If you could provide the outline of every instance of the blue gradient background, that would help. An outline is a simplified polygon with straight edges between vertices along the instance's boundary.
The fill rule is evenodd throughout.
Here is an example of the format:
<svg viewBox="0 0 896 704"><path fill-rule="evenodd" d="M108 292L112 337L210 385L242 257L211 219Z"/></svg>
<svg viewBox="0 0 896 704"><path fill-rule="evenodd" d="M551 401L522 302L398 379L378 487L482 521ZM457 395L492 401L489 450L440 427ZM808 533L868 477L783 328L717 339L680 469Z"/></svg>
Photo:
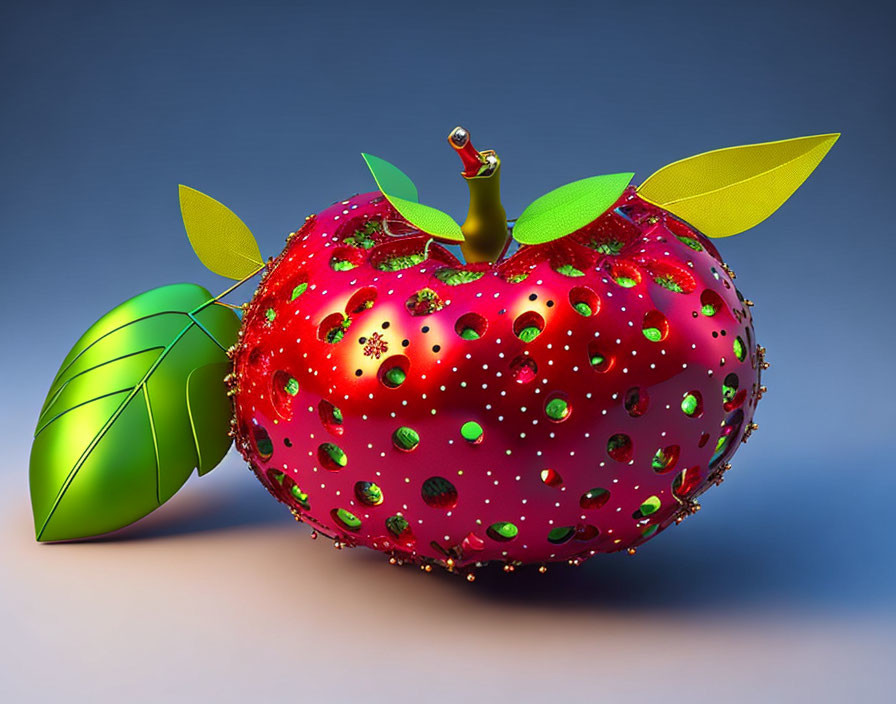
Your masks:
<svg viewBox="0 0 896 704"><path fill-rule="evenodd" d="M886 700L893 678L896 553L893 546L894 324L892 301L896 23L892 6L857 3L317 3L51 3L5 3L0 12L0 218L3 318L0 497L0 689L19 701L42 701L51 690L68 701L233 700L307 694L332 700L448 700L467 687L487 700L585 696L706 700ZM64 546L34 545L26 490L30 435L48 384L72 342L103 312L132 295L165 283L193 280L217 292L226 284L197 263L181 227L175 186L188 183L230 205L255 232L264 254L275 254L306 214L373 184L358 154L368 150L398 164L416 180L424 200L463 218L467 195L445 135L458 122L470 129L478 148L495 148L503 158L504 205L511 216L556 184L599 173L635 170L637 182L672 160L718 147L835 131L844 135L814 175L778 213L745 235L718 242L754 309L758 336L772 362L755 438L739 452L725 485L706 494L702 512L630 557L613 556L540 575L484 573L475 585L386 568L373 554L340 555L310 541L232 457L208 479L191 479L186 490L146 521L110 541Z"/></svg>

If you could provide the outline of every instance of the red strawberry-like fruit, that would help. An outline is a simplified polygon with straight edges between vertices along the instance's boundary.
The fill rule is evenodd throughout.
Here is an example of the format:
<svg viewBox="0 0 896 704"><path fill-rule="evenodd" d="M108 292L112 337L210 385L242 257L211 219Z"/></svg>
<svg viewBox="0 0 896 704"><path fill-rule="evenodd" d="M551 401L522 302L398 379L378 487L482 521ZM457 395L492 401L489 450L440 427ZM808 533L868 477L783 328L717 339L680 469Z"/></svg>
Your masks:
<svg viewBox="0 0 896 704"><path fill-rule="evenodd" d="M502 255L508 235L501 208L476 206L476 188L497 190L496 157L472 150L465 132L454 132L451 140L463 158L474 201L464 230L467 265L406 219L381 191L354 196L309 217L270 266L244 316L238 345L233 350L234 429L238 448L264 485L300 519L343 546L366 545L401 561L465 570L478 563L501 561L510 569L521 563L578 562L595 554L633 549L699 507L694 499L723 476L732 453L749 434L761 388L762 349L756 345L750 310L713 244L701 233L628 187L609 209L568 236Z"/></svg>

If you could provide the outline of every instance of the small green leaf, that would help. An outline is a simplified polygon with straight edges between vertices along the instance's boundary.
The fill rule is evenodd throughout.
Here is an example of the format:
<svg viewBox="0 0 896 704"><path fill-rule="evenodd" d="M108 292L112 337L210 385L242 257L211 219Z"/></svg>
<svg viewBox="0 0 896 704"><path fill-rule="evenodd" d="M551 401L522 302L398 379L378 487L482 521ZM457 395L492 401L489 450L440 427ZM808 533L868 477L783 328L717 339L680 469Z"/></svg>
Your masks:
<svg viewBox="0 0 896 704"><path fill-rule="evenodd" d="M578 230L593 221L609 209L623 193L634 173L620 173L586 178L560 187L538 198L527 207L516 221L513 230L513 237L522 244L542 244L562 238Z"/></svg>
<svg viewBox="0 0 896 704"><path fill-rule="evenodd" d="M257 242L248 227L228 208L214 199L194 189L180 184L179 193L182 217L191 245L202 263L213 272L232 279L240 280L251 275L264 265Z"/></svg>
<svg viewBox="0 0 896 704"><path fill-rule="evenodd" d="M439 239L454 242L463 242L464 238L459 225L447 214L437 209L419 203L417 189L411 180L399 169L390 163L373 155L362 153L362 156L371 172L378 187L384 196L403 218L423 232Z"/></svg>
<svg viewBox="0 0 896 704"><path fill-rule="evenodd" d="M235 342L240 321L232 310L212 304L212 296L204 289L190 283L157 288L128 300L105 315L86 332L68 354L52 384L37 424L30 462L30 488L37 540L46 541L89 537L121 528L143 517L171 498L196 467L202 475L219 463L231 444L227 433L232 410L223 379L230 364L224 349Z"/></svg>

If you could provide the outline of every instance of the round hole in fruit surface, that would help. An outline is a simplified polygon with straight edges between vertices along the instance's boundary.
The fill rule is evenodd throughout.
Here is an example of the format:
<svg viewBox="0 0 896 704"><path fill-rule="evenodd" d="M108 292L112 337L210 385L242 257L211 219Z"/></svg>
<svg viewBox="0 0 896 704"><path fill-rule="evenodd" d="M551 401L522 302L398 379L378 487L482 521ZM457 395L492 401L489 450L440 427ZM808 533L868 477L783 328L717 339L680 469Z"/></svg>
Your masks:
<svg viewBox="0 0 896 704"><path fill-rule="evenodd" d="M433 476L424 481L421 490L421 495L427 506L439 509L451 509L456 506L458 499L458 494L456 489L450 481L440 476Z"/></svg>
<svg viewBox="0 0 896 704"><path fill-rule="evenodd" d="M390 534L395 538L398 543L407 546L411 546L415 544L416 540L408 521L403 516L397 515L393 515L386 519L385 525Z"/></svg>
<svg viewBox="0 0 896 704"><path fill-rule="evenodd" d="M656 495L652 495L643 501L639 508L633 513L633 518L640 519L651 515L658 511L661 506L661 500Z"/></svg>
<svg viewBox="0 0 896 704"><path fill-rule="evenodd" d="M347 464L347 455L339 446L333 443L322 443L318 448L317 454L318 460L323 467L329 471L339 471L345 468Z"/></svg>
<svg viewBox="0 0 896 704"><path fill-rule="evenodd" d="M377 506L383 503L383 493L380 487L375 483L367 481L357 481L354 486L354 490L355 496L359 502L367 506Z"/></svg>
<svg viewBox="0 0 896 704"><path fill-rule="evenodd" d="M251 432L252 443L256 452L260 458L265 461L269 460L272 456L273 452L273 444L269 434L264 427L256 423L253 426Z"/></svg>
<svg viewBox="0 0 896 704"><path fill-rule="evenodd" d="M379 381L388 388L397 388L403 384L406 380L410 364L408 358L402 355L394 355L383 362L380 366L378 372Z"/></svg>
<svg viewBox="0 0 896 704"><path fill-rule="evenodd" d="M408 312L413 316L424 316L438 311L445 307L445 304L436 292L429 288L424 288L414 293L406 300L405 305Z"/></svg>
<svg viewBox="0 0 896 704"><path fill-rule="evenodd" d="M594 510L602 507L610 500L610 492L603 488L594 488L583 494L580 499L580 508L588 510Z"/></svg>
<svg viewBox="0 0 896 704"><path fill-rule="evenodd" d="M618 285L624 288L632 288L641 283L642 279L641 273L635 265L628 262L620 261L610 261L605 266L606 270L613 281Z"/></svg>
<svg viewBox="0 0 896 704"><path fill-rule="evenodd" d="M352 513L345 509L341 508L336 508L331 511L331 517L338 526L349 531L356 532L360 530L362 523L360 519Z"/></svg>
<svg viewBox="0 0 896 704"><path fill-rule="evenodd" d="M589 287L580 286L572 288L569 294L569 300L570 304L576 312L585 317L590 317L597 314L600 308L600 300L596 293Z"/></svg>
<svg viewBox="0 0 896 704"><path fill-rule="evenodd" d="M674 479L672 485L672 493L679 498L685 498L694 492L698 487L700 483L700 470L699 466L694 466L681 471Z"/></svg>
<svg viewBox="0 0 896 704"><path fill-rule="evenodd" d="M482 426L477 421L467 421L461 426L460 433L464 440L471 444L478 444L482 441L484 433Z"/></svg>
<svg viewBox="0 0 896 704"><path fill-rule="evenodd" d="M534 311L529 311L520 315L514 320L513 327L513 331L514 335L524 342L527 343L531 342L539 336L544 329L545 325L544 318L538 313Z"/></svg>
<svg viewBox="0 0 896 704"><path fill-rule="evenodd" d="M519 355L510 362L510 373L513 379L518 383L524 384L532 381L536 378L538 371L538 367L535 361L531 358L525 355Z"/></svg>
<svg viewBox="0 0 896 704"><path fill-rule="evenodd" d="M329 433L340 437L344 432L343 421L343 416L341 410L326 400L321 400L318 405L318 413L322 424Z"/></svg>
<svg viewBox="0 0 896 704"><path fill-rule="evenodd" d="M672 292L684 294L692 293L696 288L697 284L693 275L687 270L680 266L660 260L655 260L647 264L647 268L654 283Z"/></svg>
<svg viewBox="0 0 896 704"><path fill-rule="evenodd" d="M487 535L492 539L498 542L508 542L513 540L519 533L517 526L509 522L495 522L487 530Z"/></svg>
<svg viewBox="0 0 896 704"><path fill-rule="evenodd" d="M340 246L335 249L330 259L330 268L335 271L343 272L352 270L359 266L364 260L364 254L359 250L352 247Z"/></svg>
<svg viewBox="0 0 896 704"><path fill-rule="evenodd" d="M562 478L558 472L551 468L541 470L540 476L543 483L548 486L554 488L560 488L563 484Z"/></svg>
<svg viewBox="0 0 896 704"><path fill-rule="evenodd" d="M720 462L729 452L733 447L733 443L740 431L744 420L744 413L740 408L731 413L723 422L721 431L715 447L713 455L710 461L711 468Z"/></svg>
<svg viewBox="0 0 896 704"><path fill-rule="evenodd" d="M590 341L587 347L587 358L590 366L594 371L602 373L608 372L613 368L616 358L603 348L600 344L595 341Z"/></svg>
<svg viewBox="0 0 896 704"><path fill-rule="evenodd" d="M550 530L547 537L548 542L555 545L559 545L567 542L572 539L576 531L575 527L571 526L564 526L560 527L556 527Z"/></svg>
<svg viewBox="0 0 896 704"><path fill-rule="evenodd" d="M731 403L737 395L739 384L739 377L734 373L729 373L725 378L722 385L722 399L725 404Z"/></svg>
<svg viewBox="0 0 896 704"><path fill-rule="evenodd" d="M292 417L292 404L295 397L298 393L300 389L298 381L290 374L284 371L277 371L272 375L271 382L270 398L276 412L283 420L290 420Z"/></svg>
<svg viewBox="0 0 896 704"><path fill-rule="evenodd" d="M346 330L348 329L351 323L350 319L341 313L336 312L328 315L323 319L318 327L318 339L329 344L335 344L344 339Z"/></svg>
<svg viewBox="0 0 896 704"><path fill-rule="evenodd" d="M455 331L458 336L466 340L477 340L481 338L485 335L488 325L486 318L479 314L474 312L470 312L463 315L455 322Z"/></svg>
<svg viewBox="0 0 896 704"><path fill-rule="evenodd" d="M392 442L394 447L399 450L406 452L413 451L419 445L420 439L419 434L413 429L407 426L401 426L394 431L392 435Z"/></svg>
<svg viewBox="0 0 896 704"><path fill-rule="evenodd" d="M665 316L657 310L652 310L645 314L642 325L642 332L645 338L652 342L660 342L664 340L668 337L670 326Z"/></svg>
<svg viewBox="0 0 896 704"><path fill-rule="evenodd" d="M568 419L572 412L572 407L566 394L558 392L554 392L547 397L544 407L544 412L550 421L557 423L562 422Z"/></svg>
<svg viewBox="0 0 896 704"><path fill-rule="evenodd" d="M673 470L678 460L680 453L680 449L679 445L671 445L663 448L659 448L652 459L651 466L655 473L662 474Z"/></svg>
<svg viewBox="0 0 896 704"><path fill-rule="evenodd" d="M646 389L636 387L632 387L625 393L624 400L624 406L627 413L632 417L639 417L646 413L649 403L649 397Z"/></svg>
<svg viewBox="0 0 896 704"><path fill-rule="evenodd" d="M354 293L351 297L346 305L345 311L347 315L358 315L373 307L376 301L377 295L376 287L368 286Z"/></svg>
<svg viewBox="0 0 896 704"><path fill-rule="evenodd" d="M610 457L615 460L621 462L628 462L632 459L633 453L633 444L631 439L628 435L619 433L610 437L607 444L607 451Z"/></svg>
<svg viewBox="0 0 896 704"><path fill-rule="evenodd" d="M746 354L746 347L742 338L739 336L734 339L733 345L733 351L738 361L744 361Z"/></svg>
<svg viewBox="0 0 896 704"><path fill-rule="evenodd" d="M703 402L702 395L698 390L693 390L684 395L680 405L683 413L689 417L698 418L703 415Z"/></svg>
<svg viewBox="0 0 896 704"><path fill-rule="evenodd" d="M712 290L708 289L703 291L700 297L701 309L701 313L705 316L712 317L724 308L724 303L720 295Z"/></svg>
<svg viewBox="0 0 896 704"><path fill-rule="evenodd" d="M301 489L297 484L293 483L290 488L290 496L297 505L306 510L311 509L309 495L301 490Z"/></svg>

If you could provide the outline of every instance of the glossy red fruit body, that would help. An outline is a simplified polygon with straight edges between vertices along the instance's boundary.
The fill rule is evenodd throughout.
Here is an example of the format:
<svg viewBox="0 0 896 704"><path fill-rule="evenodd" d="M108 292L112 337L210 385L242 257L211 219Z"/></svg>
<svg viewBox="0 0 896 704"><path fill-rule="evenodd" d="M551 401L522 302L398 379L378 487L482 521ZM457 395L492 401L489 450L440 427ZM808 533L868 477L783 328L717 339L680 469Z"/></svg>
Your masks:
<svg viewBox="0 0 896 704"><path fill-rule="evenodd" d="M342 543L366 545L404 560L463 566L493 560L516 563L575 560L637 546L688 512L693 499L717 478L749 428L759 395L760 366L750 313L712 243L672 215L639 199L631 187L608 212L575 234L549 244L525 247L498 263L463 266L451 253L405 223L378 192L354 196L309 219L270 267L246 313L234 360L236 445L269 490L303 520Z"/></svg>

